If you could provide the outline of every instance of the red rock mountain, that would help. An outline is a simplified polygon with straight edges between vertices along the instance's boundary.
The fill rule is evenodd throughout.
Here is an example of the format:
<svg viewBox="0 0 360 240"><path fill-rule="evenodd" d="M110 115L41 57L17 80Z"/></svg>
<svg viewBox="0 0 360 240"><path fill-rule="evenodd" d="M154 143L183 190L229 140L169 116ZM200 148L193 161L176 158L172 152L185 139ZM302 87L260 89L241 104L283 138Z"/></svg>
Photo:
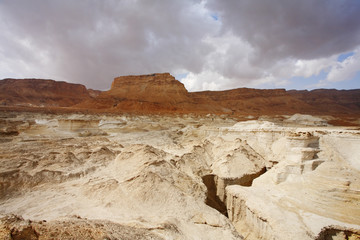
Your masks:
<svg viewBox="0 0 360 240"><path fill-rule="evenodd" d="M129 76L123 76L115 78L111 86L110 90L104 93L105 95L112 96L119 98L123 98L131 100L154 102L162 103L165 102L173 103L174 104L183 102L190 101L189 95L186 89L183 84L178 81L172 76L168 73L154 74L149 75Z"/></svg>
<svg viewBox="0 0 360 240"><path fill-rule="evenodd" d="M70 107L83 101L90 98L89 93L84 85L56 81L52 80L34 79L5 79L0 81L0 105L11 106L47 107L51 106L56 107Z"/></svg>
<svg viewBox="0 0 360 240"><path fill-rule="evenodd" d="M305 90L303 91L298 91L292 90L288 92L290 95L302 101L315 108L318 114L331 114L329 115L338 114L343 114L345 115L355 113L360 113L360 89L350 90L321 89L318 89L310 91Z"/></svg>
<svg viewBox="0 0 360 240"><path fill-rule="evenodd" d="M148 114L153 113L186 113L205 114L209 113L224 114L230 114L236 116L252 115L256 116L265 115L279 115L299 113L317 115L336 115L360 117L360 90L346 90L322 89L310 91L302 91L278 89L266 90L242 88L224 91L209 91L189 93L181 83L168 73L132 76L124 76L115 78L109 91L102 92L88 89L82 85L50 80L30 79L5 79L0 81L0 107L10 109L15 106L26 106L30 108L36 106L56 108L57 107L65 107L70 111L105 112L118 113L127 112Z"/></svg>
<svg viewBox="0 0 360 240"><path fill-rule="evenodd" d="M237 114L248 114L257 116L260 115L289 114L300 112L304 113L315 110L312 106L293 96L283 89L273 89L269 90L245 88L222 91L208 91L191 93L193 98L207 100L205 99L210 99L220 105L231 110L232 113Z"/></svg>
<svg viewBox="0 0 360 240"><path fill-rule="evenodd" d="M191 113L189 112L202 113L225 112L228 110L215 103L211 104L208 104L212 102L209 98L207 102L195 101L185 88L183 84L178 81L168 73L155 73L157 74L130 76L124 76L115 78L109 91L102 92L98 97L89 100L75 106L79 108L85 108L106 109L111 112L123 112L146 113Z"/></svg>

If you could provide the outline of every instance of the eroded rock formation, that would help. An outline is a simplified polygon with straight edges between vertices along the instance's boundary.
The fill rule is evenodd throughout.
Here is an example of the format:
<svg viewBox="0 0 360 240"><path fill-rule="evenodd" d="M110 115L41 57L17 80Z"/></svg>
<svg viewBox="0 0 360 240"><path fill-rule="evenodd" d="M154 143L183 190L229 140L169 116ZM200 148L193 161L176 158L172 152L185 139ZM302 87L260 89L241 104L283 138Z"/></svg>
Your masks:
<svg viewBox="0 0 360 240"><path fill-rule="evenodd" d="M183 84L178 81L172 76L168 73L158 73L154 74L147 75L129 76L123 76L115 78L111 86L110 90L105 94L119 98L124 98L130 100L134 100L160 103L167 102L175 104L178 103L191 101L188 93Z"/></svg>
<svg viewBox="0 0 360 240"><path fill-rule="evenodd" d="M351 127L335 127L324 124L318 125L319 118L298 115L270 122L258 120L238 122L233 119L214 116L202 117L180 116L92 115L73 114L69 115L30 113L16 114L4 112L2 127L11 126L17 134L3 133L0 144L0 236L6 239L51 239L58 236L64 239L80 238L101 239L131 238L170 239L355 239L359 237L360 222L358 205L360 201L359 162L359 130ZM293 119L302 119L301 124L294 125Z"/></svg>
<svg viewBox="0 0 360 240"><path fill-rule="evenodd" d="M125 112L153 114L162 113L195 113L200 114L229 112L230 111L209 99L201 101L194 99L185 88L183 84L178 81L168 73L130 76L124 76L115 78L109 91L102 92L99 96L95 98L76 105L76 107L90 109L104 110L111 112Z"/></svg>
<svg viewBox="0 0 360 240"><path fill-rule="evenodd" d="M307 92L275 90L238 89L226 91L190 93L168 73L115 78L110 91L102 92L87 89L83 86L48 80L0 80L0 222L0 239L232 239L360 239L360 222L359 135L359 91L318 90ZM299 112L311 113L318 112L316 116L299 114ZM333 123L346 126L335 127Z"/></svg>

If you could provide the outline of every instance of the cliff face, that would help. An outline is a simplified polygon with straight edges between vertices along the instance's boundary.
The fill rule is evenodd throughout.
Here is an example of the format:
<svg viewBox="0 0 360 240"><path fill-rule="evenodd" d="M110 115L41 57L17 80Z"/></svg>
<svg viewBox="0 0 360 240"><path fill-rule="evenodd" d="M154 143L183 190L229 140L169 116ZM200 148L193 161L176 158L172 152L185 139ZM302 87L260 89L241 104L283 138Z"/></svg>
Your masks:
<svg viewBox="0 0 360 240"><path fill-rule="evenodd" d="M130 100L144 101L161 103L164 102L175 103L189 101L188 93L183 84L176 80L173 76L168 73L157 73L149 75L127 76L123 76L115 78L109 91L103 93L104 97L106 95L113 96L119 98L124 98Z"/></svg>
<svg viewBox="0 0 360 240"><path fill-rule="evenodd" d="M117 113L128 112L148 114L157 113L185 113L206 114L210 113L238 115L242 116L247 115L259 116L264 115L288 115L298 113L315 115L360 116L360 90L346 90L322 89L310 91L302 91L278 89L269 90L244 88L222 91L188 92L183 85L168 73L157 73L149 75L123 76L115 78L109 91L102 92L89 89L82 85L50 80L32 79L5 79L0 81L0 106L19 106L32 107L36 106L49 107L65 107L69 111L84 110L88 111Z"/></svg>
<svg viewBox="0 0 360 240"><path fill-rule="evenodd" d="M0 105L33 106L40 106L44 107L48 106L61 107L68 107L81 102L91 97L90 96L85 86L80 84L75 84L51 80L35 79L5 79L0 81Z"/></svg>
<svg viewBox="0 0 360 240"><path fill-rule="evenodd" d="M224 112L224 108L218 104L214 103L211 99L207 99L207 101L199 101L193 98L185 88L183 84L176 80L173 76L168 73L155 73L155 74L132 76L123 76L115 78L109 91L103 92L97 97L75 106L81 108L85 108L106 109L111 112L125 112L144 113L148 114L155 113L210 113L217 113Z"/></svg>

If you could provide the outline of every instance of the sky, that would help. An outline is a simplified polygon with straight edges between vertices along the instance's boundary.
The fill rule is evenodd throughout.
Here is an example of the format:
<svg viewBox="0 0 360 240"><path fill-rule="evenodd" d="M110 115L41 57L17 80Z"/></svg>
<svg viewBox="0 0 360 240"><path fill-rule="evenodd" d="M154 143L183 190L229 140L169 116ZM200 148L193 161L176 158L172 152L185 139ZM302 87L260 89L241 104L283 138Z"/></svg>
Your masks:
<svg viewBox="0 0 360 240"><path fill-rule="evenodd" d="M220 90L244 87L255 88L313 89L320 88L352 89L360 88L360 0L354 0L174 0L30 0L0 0L0 78L44 78L83 84L90 88L101 90L108 90L114 78L118 76L169 72L185 85L189 91Z"/></svg>

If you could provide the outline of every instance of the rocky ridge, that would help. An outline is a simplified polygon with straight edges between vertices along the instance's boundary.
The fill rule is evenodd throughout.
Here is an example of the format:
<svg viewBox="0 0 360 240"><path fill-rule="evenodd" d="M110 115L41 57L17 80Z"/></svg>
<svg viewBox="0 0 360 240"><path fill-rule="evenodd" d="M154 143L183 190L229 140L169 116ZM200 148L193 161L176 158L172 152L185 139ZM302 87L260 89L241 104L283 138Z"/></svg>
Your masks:
<svg viewBox="0 0 360 240"><path fill-rule="evenodd" d="M279 89L267 90L243 88L221 91L188 92L183 85L168 73L157 73L148 75L124 76L115 78L109 91L100 92L88 89L81 85L50 80L28 79L5 79L0 81L0 109L15 109L19 106L30 110L40 106L43 110L50 109L60 111L77 112L88 112L129 113L148 114L167 113L184 114L188 113L199 114L225 114L237 117L252 115L257 116L268 115L272 116L279 115L291 115L297 113L316 115L330 115L340 117L343 121L336 124L354 124L354 118L360 117L360 90L346 90L322 89L310 91L300 91Z"/></svg>
<svg viewBox="0 0 360 240"><path fill-rule="evenodd" d="M90 98L89 92L84 85L57 81L40 79L4 79L0 81L0 105L5 106L42 107L70 107L83 101Z"/></svg>

